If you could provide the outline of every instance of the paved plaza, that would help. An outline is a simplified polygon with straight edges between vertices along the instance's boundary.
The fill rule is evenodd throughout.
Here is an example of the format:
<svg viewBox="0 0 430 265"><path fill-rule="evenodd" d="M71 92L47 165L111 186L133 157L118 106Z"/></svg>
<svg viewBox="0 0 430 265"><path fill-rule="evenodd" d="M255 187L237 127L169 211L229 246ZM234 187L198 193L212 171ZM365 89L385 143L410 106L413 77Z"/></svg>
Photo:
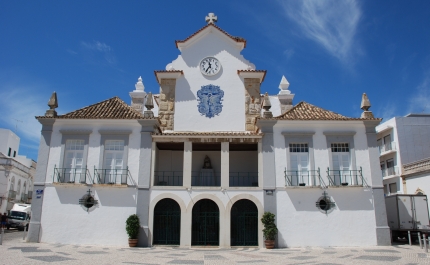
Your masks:
<svg viewBox="0 0 430 265"><path fill-rule="evenodd" d="M235 248L229 249L207 248L185 248L165 247L143 248L113 247L87 246L35 243L26 243L22 240L23 232L12 230L6 231L3 243L0 247L0 264L66 264L150 264L260 264L367 264L430 264L430 255L426 253L417 245L397 245L389 247L345 248L293 248L269 250L254 248Z"/></svg>

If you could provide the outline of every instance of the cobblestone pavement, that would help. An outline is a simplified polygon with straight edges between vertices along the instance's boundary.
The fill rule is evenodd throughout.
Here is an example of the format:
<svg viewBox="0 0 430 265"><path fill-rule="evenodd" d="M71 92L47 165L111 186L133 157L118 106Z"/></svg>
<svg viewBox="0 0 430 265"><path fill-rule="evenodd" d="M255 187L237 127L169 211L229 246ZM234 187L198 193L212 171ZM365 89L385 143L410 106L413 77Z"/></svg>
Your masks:
<svg viewBox="0 0 430 265"><path fill-rule="evenodd" d="M363 264L430 264L430 255L418 246L400 245L386 247L350 248L293 248L269 250L254 248L238 248L228 249L206 248L179 248L165 247L143 248L113 247L66 245L41 243L26 243L22 240L23 232L11 231L7 232L0 248L0 264L44 264L48 263L55 264L145 264L149 265L156 264L246 264Z"/></svg>

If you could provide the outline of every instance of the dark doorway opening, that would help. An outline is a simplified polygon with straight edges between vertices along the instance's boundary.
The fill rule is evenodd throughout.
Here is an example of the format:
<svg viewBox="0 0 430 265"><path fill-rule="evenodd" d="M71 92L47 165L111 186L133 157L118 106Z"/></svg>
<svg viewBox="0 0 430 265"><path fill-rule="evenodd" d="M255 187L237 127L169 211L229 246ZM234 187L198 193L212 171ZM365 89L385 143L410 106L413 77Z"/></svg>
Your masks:
<svg viewBox="0 0 430 265"><path fill-rule="evenodd" d="M236 202L233 206L231 212L231 246L258 246L258 210L256 206L252 201L245 199Z"/></svg>
<svg viewBox="0 0 430 265"><path fill-rule="evenodd" d="M180 207L177 202L172 199L164 199L159 201L155 207L154 212L154 226L153 233L154 235L153 244L164 245L180 245L180 226L181 212Z"/></svg>
<svg viewBox="0 0 430 265"><path fill-rule="evenodd" d="M192 215L192 245L209 246L219 246L219 209L216 203L211 200L207 199L202 199L195 204L193 208Z"/></svg>

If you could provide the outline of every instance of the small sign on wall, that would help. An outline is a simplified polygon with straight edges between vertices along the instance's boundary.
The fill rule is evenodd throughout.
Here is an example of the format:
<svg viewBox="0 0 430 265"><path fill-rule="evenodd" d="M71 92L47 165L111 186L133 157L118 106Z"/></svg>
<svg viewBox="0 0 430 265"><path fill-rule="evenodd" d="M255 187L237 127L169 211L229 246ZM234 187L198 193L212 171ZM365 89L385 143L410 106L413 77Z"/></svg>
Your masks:
<svg viewBox="0 0 430 265"><path fill-rule="evenodd" d="M37 191L36 189L36 199L38 199L42 198L43 192L43 190L42 189L38 189Z"/></svg>

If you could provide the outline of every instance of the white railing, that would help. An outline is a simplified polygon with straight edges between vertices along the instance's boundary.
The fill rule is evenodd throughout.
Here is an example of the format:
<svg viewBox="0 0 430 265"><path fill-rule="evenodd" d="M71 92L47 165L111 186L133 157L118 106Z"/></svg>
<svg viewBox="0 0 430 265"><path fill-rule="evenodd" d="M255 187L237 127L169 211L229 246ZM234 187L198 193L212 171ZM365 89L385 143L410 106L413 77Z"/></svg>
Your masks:
<svg viewBox="0 0 430 265"><path fill-rule="evenodd" d="M384 144L380 146L379 147L379 153L381 154L389 151L393 151L396 150L396 143L394 142L389 142Z"/></svg>
<svg viewBox="0 0 430 265"><path fill-rule="evenodd" d="M397 166L393 167L390 167L383 170L382 171L382 175L383 177L387 177L397 175L399 175L399 171Z"/></svg>

